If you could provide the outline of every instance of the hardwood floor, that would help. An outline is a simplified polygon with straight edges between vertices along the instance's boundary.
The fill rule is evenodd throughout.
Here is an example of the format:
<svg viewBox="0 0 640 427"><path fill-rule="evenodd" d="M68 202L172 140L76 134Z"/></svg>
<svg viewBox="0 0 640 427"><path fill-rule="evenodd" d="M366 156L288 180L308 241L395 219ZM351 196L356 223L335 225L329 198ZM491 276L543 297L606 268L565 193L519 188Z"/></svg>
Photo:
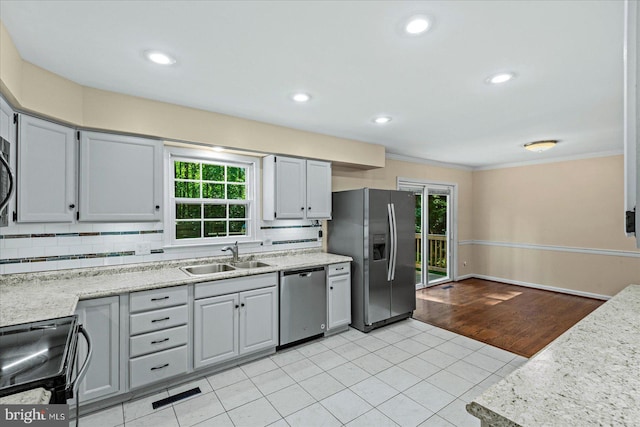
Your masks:
<svg viewBox="0 0 640 427"><path fill-rule="evenodd" d="M459 282L453 282L416 291L416 310L413 317L422 321L529 358L588 314L605 302L600 300L505 284L478 279L469 279Z"/></svg>

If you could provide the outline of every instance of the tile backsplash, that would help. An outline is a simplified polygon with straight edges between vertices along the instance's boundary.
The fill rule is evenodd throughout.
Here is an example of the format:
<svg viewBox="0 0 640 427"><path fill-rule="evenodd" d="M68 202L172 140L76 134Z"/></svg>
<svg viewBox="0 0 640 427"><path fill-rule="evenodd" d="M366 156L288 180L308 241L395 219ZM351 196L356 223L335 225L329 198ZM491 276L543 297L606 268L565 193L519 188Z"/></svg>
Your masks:
<svg viewBox="0 0 640 427"><path fill-rule="evenodd" d="M220 248L224 245L208 245L185 247L166 247L163 222L151 223L114 223L36 224L18 224L8 227L0 228L0 274L46 271L89 267L106 266L222 255ZM290 249L318 248L322 246L318 236L321 225L311 221L271 221L260 223L257 231L256 242L240 244L240 255ZM148 253L144 255L136 255L136 253Z"/></svg>

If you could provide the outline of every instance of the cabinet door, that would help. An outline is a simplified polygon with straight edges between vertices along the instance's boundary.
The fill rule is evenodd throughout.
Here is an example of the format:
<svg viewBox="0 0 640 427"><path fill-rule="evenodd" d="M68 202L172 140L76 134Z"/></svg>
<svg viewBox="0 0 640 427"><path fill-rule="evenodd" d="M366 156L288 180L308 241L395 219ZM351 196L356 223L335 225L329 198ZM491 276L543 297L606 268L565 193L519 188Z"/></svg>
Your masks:
<svg viewBox="0 0 640 427"><path fill-rule="evenodd" d="M162 196L162 141L92 132L82 132L80 146L80 199L79 220L84 221L156 221L161 219L160 201Z"/></svg>
<svg viewBox="0 0 640 427"><path fill-rule="evenodd" d="M239 304L238 293L194 301L194 367L197 368L231 359L239 355L238 330L238 320Z"/></svg>
<svg viewBox="0 0 640 427"><path fill-rule="evenodd" d="M276 189L275 193L276 201L276 219L303 219L305 216L306 205L305 198L305 160L278 156L276 158Z"/></svg>
<svg viewBox="0 0 640 427"><path fill-rule="evenodd" d="M21 114L19 128L18 161L18 222L73 222L76 210L76 142L74 129L62 126Z"/></svg>
<svg viewBox="0 0 640 427"><path fill-rule="evenodd" d="M306 189L306 196L307 206L306 217L309 219L330 219L331 215L331 163L312 160L307 160L306 170L307 174Z"/></svg>
<svg viewBox="0 0 640 427"><path fill-rule="evenodd" d="M119 361L120 357L119 340L119 296L80 301L77 307L76 314L78 314L80 323L84 326L91 338L92 346L92 355L87 372L79 387L80 402L84 402L114 394L120 391L119 376ZM82 363L86 356L86 346L83 338L79 338L78 364Z"/></svg>
<svg viewBox="0 0 640 427"><path fill-rule="evenodd" d="M276 347L278 343L278 320L277 287L272 285L272 287L248 291L240 293L240 354L244 354L268 348Z"/></svg>
<svg viewBox="0 0 640 427"><path fill-rule="evenodd" d="M3 100L5 99L0 98L0 137L3 138L13 144L15 143L14 113L10 106ZM11 150L15 150L15 145L12 145Z"/></svg>
<svg viewBox="0 0 640 427"><path fill-rule="evenodd" d="M333 276L328 278L328 288L327 292L328 298L328 329L330 330L340 326L351 324L351 286L350 273L345 275Z"/></svg>

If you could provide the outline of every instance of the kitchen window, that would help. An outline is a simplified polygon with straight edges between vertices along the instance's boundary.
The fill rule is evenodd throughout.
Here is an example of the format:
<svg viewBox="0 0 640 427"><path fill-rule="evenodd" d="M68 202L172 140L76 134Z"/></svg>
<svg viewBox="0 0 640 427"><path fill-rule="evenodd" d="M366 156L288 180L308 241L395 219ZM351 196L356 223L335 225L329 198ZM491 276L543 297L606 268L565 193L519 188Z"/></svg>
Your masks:
<svg viewBox="0 0 640 427"><path fill-rule="evenodd" d="M186 150L180 150L178 154L172 149L169 165L170 182L171 240L174 245L221 243L252 240L255 236L255 166L258 159L233 156L202 153L193 156L183 155Z"/></svg>

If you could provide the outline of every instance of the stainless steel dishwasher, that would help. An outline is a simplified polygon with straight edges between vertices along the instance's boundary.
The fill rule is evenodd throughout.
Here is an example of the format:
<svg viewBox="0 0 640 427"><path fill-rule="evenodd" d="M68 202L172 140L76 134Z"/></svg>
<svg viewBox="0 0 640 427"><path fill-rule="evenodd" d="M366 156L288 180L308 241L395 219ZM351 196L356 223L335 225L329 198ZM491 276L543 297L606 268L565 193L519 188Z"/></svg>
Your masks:
<svg viewBox="0 0 640 427"><path fill-rule="evenodd" d="M325 330L327 312L326 307L326 285L325 266L306 269L284 271L280 272L280 346L288 344L318 335L323 334Z"/></svg>

